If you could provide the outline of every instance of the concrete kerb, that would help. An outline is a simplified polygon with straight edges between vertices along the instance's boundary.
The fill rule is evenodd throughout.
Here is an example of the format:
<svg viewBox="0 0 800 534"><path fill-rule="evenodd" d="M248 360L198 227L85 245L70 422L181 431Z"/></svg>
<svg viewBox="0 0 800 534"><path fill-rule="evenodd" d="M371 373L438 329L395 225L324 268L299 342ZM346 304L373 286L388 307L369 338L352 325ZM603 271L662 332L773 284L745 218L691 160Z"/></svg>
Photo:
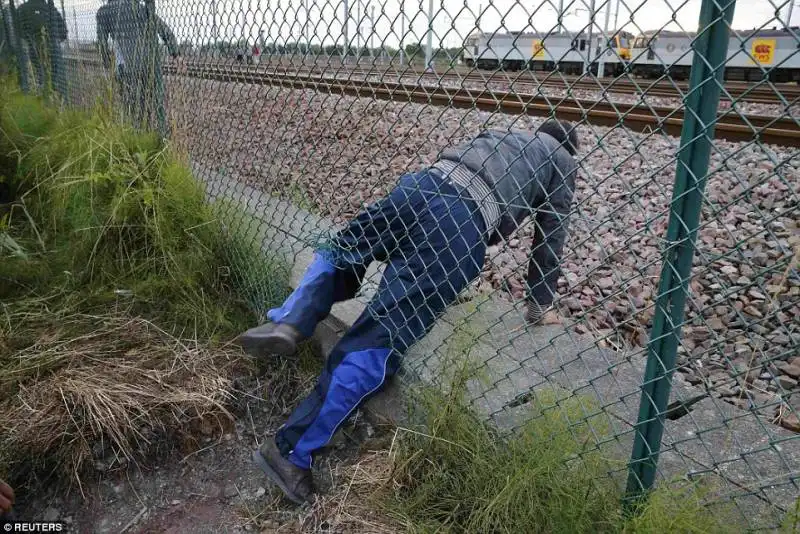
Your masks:
<svg viewBox="0 0 800 534"><path fill-rule="evenodd" d="M505 433L524 424L527 414L525 399L538 390L556 388L592 399L614 435L612 447L625 459L631 450L645 362L642 350L629 354L598 348L593 338L566 330L562 325L525 329L522 311L507 302L484 297L450 307L429 334L409 351L404 362L404 379L394 381L365 405L365 413L374 419L403 425L407 415L401 383L411 380L437 386L454 349L452 342L465 332L470 335L469 356L479 376L467 383L471 403L477 412ZM662 479L709 474L723 481L732 494L738 489L753 507L762 508L766 499L785 509L798 497L796 478L800 472L800 439L793 433L748 412L709 396L693 406L684 417L666 421L659 471ZM292 266L291 284L298 283L313 257L313 243L336 226L333 222L246 185L233 178L195 163L192 167L212 201L224 199L236 202L263 223L261 231L263 249L282 255ZM374 264L368 271L360 299L335 304L330 317L319 325L313 336L325 355L364 310L382 270ZM706 391L688 384L676 373L670 401L675 404L701 399Z"/></svg>

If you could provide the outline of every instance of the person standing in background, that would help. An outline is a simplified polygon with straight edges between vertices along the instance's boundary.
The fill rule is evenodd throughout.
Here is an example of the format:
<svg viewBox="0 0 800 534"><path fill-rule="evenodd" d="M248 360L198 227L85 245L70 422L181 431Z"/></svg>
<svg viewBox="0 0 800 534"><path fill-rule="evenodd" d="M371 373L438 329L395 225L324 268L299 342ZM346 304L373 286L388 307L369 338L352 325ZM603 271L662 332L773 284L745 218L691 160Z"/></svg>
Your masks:
<svg viewBox="0 0 800 534"><path fill-rule="evenodd" d="M17 8L17 14L19 33L23 48L33 67L39 89L43 91L48 88L51 82L54 89L63 96L66 92L66 81L61 50L61 43L67 39L67 29L66 24L61 14L55 7L51 0L29 0Z"/></svg>
<svg viewBox="0 0 800 534"><path fill-rule="evenodd" d="M101 57L106 69L111 70L111 56L107 39L112 38L114 44L115 78L119 85L123 107L135 126L142 128L156 128L165 137L168 132L164 100L164 91L159 40L159 36L172 57L178 57L177 41L172 31L164 21L153 12L154 5L134 0L109 0L96 14L97 34Z"/></svg>

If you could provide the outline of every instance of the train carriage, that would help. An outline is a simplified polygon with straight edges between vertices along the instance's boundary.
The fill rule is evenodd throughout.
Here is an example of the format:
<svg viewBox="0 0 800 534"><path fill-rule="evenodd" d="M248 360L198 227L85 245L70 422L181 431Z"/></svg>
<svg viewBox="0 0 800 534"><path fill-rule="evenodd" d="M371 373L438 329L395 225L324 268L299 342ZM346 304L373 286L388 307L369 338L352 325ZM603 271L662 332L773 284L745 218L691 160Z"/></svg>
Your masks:
<svg viewBox="0 0 800 534"><path fill-rule="evenodd" d="M464 62L469 66L474 66L480 69L494 69L501 68L505 70L519 70L525 67L529 58L529 49L525 45L527 38L527 34L513 33L475 34L466 39L466 45L463 55Z"/></svg>
<svg viewBox="0 0 800 534"><path fill-rule="evenodd" d="M762 30L736 30L731 32L726 62L725 79L732 80L758 81L768 79L774 82L800 81L800 47L797 36L800 36L800 27ZM693 60L693 52L691 46L696 33L661 31L659 32L647 32L635 39L631 50L632 60L632 72L636 75L651 77L667 75L675 79L688 79Z"/></svg>
<svg viewBox="0 0 800 534"><path fill-rule="evenodd" d="M581 74L587 65L596 74L601 53L604 58L604 73L615 74L622 72L630 56L629 42L633 35L620 31L607 40L601 36L590 36L585 33L562 32L558 33L536 33L508 32L510 33L474 34L467 38L463 55L464 62L469 66L486 69L520 70L526 68L539 71L551 71L555 70L568 74Z"/></svg>

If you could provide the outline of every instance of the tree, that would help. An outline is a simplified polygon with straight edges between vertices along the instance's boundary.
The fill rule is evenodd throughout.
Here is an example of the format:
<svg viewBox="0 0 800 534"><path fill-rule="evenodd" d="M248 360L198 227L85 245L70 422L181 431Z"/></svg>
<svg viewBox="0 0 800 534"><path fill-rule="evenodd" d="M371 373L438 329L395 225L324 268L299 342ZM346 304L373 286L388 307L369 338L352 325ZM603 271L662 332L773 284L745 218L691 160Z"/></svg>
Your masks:
<svg viewBox="0 0 800 534"><path fill-rule="evenodd" d="M408 57L408 61L418 56L422 57L424 55L421 44L417 43L412 43L414 44L409 44L405 46L405 51Z"/></svg>

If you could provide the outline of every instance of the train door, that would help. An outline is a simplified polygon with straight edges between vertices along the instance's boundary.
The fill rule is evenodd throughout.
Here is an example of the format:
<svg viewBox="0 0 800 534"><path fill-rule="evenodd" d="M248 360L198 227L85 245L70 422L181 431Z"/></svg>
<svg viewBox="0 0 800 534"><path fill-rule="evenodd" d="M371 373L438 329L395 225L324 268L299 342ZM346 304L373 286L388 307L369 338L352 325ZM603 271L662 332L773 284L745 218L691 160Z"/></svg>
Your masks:
<svg viewBox="0 0 800 534"><path fill-rule="evenodd" d="M654 50L657 38L655 37L654 37L648 41L647 44L647 59L650 60L654 60L655 58L655 50Z"/></svg>

